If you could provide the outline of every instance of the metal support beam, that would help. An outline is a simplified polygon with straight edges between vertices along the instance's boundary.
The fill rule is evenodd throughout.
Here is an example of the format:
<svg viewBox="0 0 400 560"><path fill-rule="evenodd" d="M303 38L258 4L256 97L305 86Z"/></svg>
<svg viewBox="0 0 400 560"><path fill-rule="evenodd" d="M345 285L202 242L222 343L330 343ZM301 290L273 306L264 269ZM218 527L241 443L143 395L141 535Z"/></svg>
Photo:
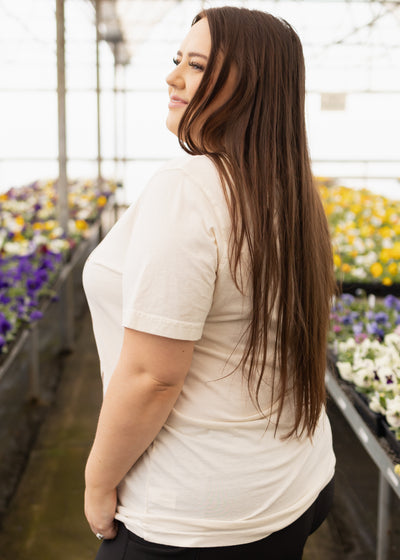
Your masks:
<svg viewBox="0 0 400 560"><path fill-rule="evenodd" d="M100 12L101 0L95 0L95 12L96 34L96 87L97 109L97 145L98 149L97 158L97 171L99 186L101 186L102 178L101 133L101 94L100 71L100 54L99 50L100 36L100 32L99 28L100 24Z"/></svg>
<svg viewBox="0 0 400 560"><path fill-rule="evenodd" d="M57 84L58 106L58 131L59 153L59 176L57 184L58 198L58 214L59 222L66 235L68 235L68 222L69 218L68 197L67 160L66 131L66 98L65 75L65 27L64 0L56 0L57 47ZM60 320L62 341L63 348L68 350L72 349L74 336L73 327L73 292L64 290L61 299L61 316Z"/></svg>
<svg viewBox="0 0 400 560"><path fill-rule="evenodd" d="M65 233L67 233L68 221L68 191L67 168L66 124L66 99L65 76L65 28L64 5L64 0L56 0L57 49L57 87L58 109L58 149L59 175L57 184L58 202L58 216L59 222Z"/></svg>
<svg viewBox="0 0 400 560"><path fill-rule="evenodd" d="M391 516L391 507L392 491L391 487L383 473L380 471L379 476L378 512L377 541L377 560L388 560L390 556Z"/></svg>
<svg viewBox="0 0 400 560"><path fill-rule="evenodd" d="M118 122L119 124L118 115L118 67L117 60L116 51L119 47L119 43L114 44L114 58L113 91L113 95L114 127L114 164L115 162L114 171L114 176L115 180L119 180L119 143L118 139L119 129Z"/></svg>
<svg viewBox="0 0 400 560"><path fill-rule="evenodd" d="M127 183L127 153L128 139L127 116L127 91L126 87L127 81L127 72L125 64L123 67L123 75L122 106L122 128L123 126L122 135L122 154L123 168L122 172L123 184L123 201L126 205L126 190L125 186Z"/></svg>

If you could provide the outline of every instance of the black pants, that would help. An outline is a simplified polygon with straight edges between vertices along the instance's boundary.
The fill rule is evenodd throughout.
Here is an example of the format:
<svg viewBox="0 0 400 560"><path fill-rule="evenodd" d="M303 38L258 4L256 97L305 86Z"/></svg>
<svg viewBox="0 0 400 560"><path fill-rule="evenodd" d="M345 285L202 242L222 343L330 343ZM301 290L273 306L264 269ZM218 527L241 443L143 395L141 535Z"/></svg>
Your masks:
<svg viewBox="0 0 400 560"><path fill-rule="evenodd" d="M323 489L316 500L304 514L294 522L285 528L272 534L265 538L251 543L239 545L205 548L191 548L170 546L148 542L126 529L127 528L120 522L116 539L103 541L95 560L159 560L167 558L182 560L282 560L301 560L304 546L308 536L318 528L326 517L332 505L334 488L334 479Z"/></svg>

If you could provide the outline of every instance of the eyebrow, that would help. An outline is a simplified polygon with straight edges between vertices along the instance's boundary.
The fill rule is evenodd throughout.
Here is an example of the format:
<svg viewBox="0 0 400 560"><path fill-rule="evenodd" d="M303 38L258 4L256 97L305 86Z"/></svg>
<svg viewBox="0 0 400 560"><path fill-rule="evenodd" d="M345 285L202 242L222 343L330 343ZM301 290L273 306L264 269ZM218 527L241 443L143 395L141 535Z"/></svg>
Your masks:
<svg viewBox="0 0 400 560"><path fill-rule="evenodd" d="M190 57L197 57L204 58L202 59L208 60L208 58L206 55L196 52L189 52L188 55ZM178 50L176 55L183 56L182 52Z"/></svg>

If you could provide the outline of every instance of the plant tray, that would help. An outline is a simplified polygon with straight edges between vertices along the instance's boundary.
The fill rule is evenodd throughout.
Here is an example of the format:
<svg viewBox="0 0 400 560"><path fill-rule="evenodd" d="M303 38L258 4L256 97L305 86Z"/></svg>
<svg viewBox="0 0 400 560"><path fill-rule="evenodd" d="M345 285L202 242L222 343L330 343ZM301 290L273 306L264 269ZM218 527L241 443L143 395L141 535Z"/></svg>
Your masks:
<svg viewBox="0 0 400 560"><path fill-rule="evenodd" d="M342 388L350 399L359 414L370 429L377 437L384 435L382 423L383 419L382 415L371 410L369 406L368 399L366 396L356 390L354 385L341 377L336 365L336 357L332 351L328 350L327 358L328 368L336 378Z"/></svg>
<svg viewBox="0 0 400 560"><path fill-rule="evenodd" d="M352 400L357 411L361 417L373 433L378 437L385 435L384 432L383 423L384 419L382 415L371 410L369 406L368 399L366 396L358 392L353 388Z"/></svg>
<svg viewBox="0 0 400 560"><path fill-rule="evenodd" d="M390 447L396 456L396 457L400 462L400 440L397 439L396 436L392 430L390 430L389 426L384 418L382 418L382 427L383 435L388 443Z"/></svg>
<svg viewBox="0 0 400 560"><path fill-rule="evenodd" d="M339 288L342 293L346 293L354 295L359 295L360 289L368 295L373 294L377 296L384 297L388 295L400 296L400 284L396 283L389 286L384 285L380 283L372 283L344 282L339 284Z"/></svg>

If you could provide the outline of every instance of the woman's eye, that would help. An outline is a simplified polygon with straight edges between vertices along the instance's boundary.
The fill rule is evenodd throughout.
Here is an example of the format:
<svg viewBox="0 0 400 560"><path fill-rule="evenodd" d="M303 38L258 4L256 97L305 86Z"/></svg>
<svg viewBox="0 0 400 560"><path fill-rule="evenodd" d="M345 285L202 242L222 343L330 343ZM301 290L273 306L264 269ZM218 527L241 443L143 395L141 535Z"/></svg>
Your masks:
<svg viewBox="0 0 400 560"><path fill-rule="evenodd" d="M197 70L204 71L204 66L202 64L195 62L190 62L189 65L190 66Z"/></svg>
<svg viewBox="0 0 400 560"><path fill-rule="evenodd" d="M180 62L175 56L173 59L173 64L177 66L178 66Z"/></svg>

